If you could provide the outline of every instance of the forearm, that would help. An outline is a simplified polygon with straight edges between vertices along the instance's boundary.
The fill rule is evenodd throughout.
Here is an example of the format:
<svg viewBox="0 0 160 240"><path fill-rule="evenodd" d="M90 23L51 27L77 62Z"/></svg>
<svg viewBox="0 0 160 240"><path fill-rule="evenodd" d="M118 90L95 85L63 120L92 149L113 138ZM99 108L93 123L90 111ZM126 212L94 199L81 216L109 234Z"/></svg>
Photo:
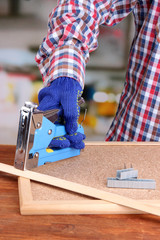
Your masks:
<svg viewBox="0 0 160 240"><path fill-rule="evenodd" d="M85 71L85 67L88 61L89 57L89 53L97 48L97 39L99 32L99 25L104 24L112 26L119 22L131 12L137 1L138 0L121 0L117 1L105 0L87 0L67 0L69 1L60 0L58 6L51 12L48 25L49 27L47 36L40 47L38 54L37 52L36 60L38 64L44 81L46 85L58 77L62 76L66 76L71 77L80 82L82 89L84 85Z"/></svg>

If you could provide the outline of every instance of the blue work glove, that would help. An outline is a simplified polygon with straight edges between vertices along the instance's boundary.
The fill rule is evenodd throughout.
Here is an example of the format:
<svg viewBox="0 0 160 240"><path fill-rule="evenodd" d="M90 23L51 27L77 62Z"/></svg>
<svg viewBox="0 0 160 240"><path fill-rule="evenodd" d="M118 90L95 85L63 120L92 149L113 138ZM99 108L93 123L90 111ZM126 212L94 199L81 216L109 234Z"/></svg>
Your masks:
<svg viewBox="0 0 160 240"><path fill-rule="evenodd" d="M81 133L77 132L78 133L70 134L71 135L66 134L65 136L60 137L56 137L53 139L52 140L49 145L50 148L62 148L71 147L77 149L84 149L85 145L83 141L85 139L85 135Z"/></svg>
<svg viewBox="0 0 160 240"><path fill-rule="evenodd" d="M79 83L75 80L71 78L67 77L59 77L51 83L51 85L47 87L40 90L38 97L39 103L38 109L44 111L52 109L60 109L59 114L59 122L61 118L62 119L64 120L64 123L67 134L67 136L54 138L51 142L49 146L52 147L63 148L71 146L72 147L80 149L84 148L83 138L84 139L85 139L85 135L80 133L76 135L76 132L78 128L78 120L80 112L80 108L78 105L78 99L82 94L82 89ZM69 137L72 136L71 138Z"/></svg>

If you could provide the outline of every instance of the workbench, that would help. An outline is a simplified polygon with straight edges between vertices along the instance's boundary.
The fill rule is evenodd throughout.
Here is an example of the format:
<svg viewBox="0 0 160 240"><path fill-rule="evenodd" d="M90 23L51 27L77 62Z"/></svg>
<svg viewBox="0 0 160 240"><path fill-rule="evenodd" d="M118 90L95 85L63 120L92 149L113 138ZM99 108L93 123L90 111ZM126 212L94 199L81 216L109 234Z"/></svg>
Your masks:
<svg viewBox="0 0 160 240"><path fill-rule="evenodd" d="M110 240L115 239L131 240L142 239L155 240L159 239L160 233L160 218L155 216L146 214L144 215L140 214L126 215L63 215L37 216L24 216L20 215L19 207L18 186L17 177L12 176L1 172L0 175L0 224L0 240L17 239L41 239L46 240L55 239L79 239L83 240L88 239L94 239L101 240L106 239ZM0 162L6 164L13 165L15 150L15 146L0 145Z"/></svg>

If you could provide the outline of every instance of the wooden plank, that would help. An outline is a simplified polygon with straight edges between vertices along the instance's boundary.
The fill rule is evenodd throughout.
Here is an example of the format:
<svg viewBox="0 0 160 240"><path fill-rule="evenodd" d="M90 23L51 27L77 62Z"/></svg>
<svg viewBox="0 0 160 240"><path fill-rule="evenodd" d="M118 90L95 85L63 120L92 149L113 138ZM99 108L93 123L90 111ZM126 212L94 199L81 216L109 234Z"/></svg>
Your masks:
<svg viewBox="0 0 160 240"><path fill-rule="evenodd" d="M20 210L21 214L23 213L23 209L25 209L25 206L28 205L32 204L33 203L33 199L32 195L31 188L30 180L26 178L19 177L18 180L18 186L19 196Z"/></svg>
<svg viewBox="0 0 160 240"><path fill-rule="evenodd" d="M20 203L20 211L22 215L48 215L55 214L53 215L59 214L57 215L64 214L141 214L142 212L138 210L133 209L116 204L101 200L66 200L42 201L33 200L31 188L31 183L30 179L22 178L24 177L19 177L18 180L20 190L19 191L19 198L21 199ZM158 200L140 200L140 202L146 204L150 205L154 207L160 207L160 201Z"/></svg>
<svg viewBox="0 0 160 240"><path fill-rule="evenodd" d="M146 204L142 204L140 201L129 198L108 192L107 192L91 187L69 181L57 178L35 172L29 171L23 171L16 169L12 166L0 163L0 171L18 176L19 176L43 183L47 184L67 190L85 195L95 198L107 201L125 206L148 213L155 215L160 216L160 209L155 207L150 206Z"/></svg>

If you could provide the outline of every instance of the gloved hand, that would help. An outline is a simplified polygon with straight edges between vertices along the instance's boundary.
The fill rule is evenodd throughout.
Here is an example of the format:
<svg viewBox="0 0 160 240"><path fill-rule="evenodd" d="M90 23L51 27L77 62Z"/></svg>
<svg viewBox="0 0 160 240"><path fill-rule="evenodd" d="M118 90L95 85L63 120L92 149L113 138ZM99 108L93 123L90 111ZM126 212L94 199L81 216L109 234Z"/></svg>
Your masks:
<svg viewBox="0 0 160 240"><path fill-rule="evenodd" d="M70 147L78 149L82 149L86 146L85 145L83 141L85 139L85 135L81 133L77 132L78 133L70 134L71 135L66 134L65 136L61 137L57 137L53 139L52 140L49 145L49 147L58 148L65 148Z"/></svg>
<svg viewBox="0 0 160 240"><path fill-rule="evenodd" d="M60 137L54 138L51 142L49 146L52 147L64 148L69 146L80 149L84 148L83 138L84 139L85 139L85 135L80 133L76 133L78 126L78 120L80 112L80 108L78 105L78 99L82 94L82 89L79 83L75 80L71 78L67 77L59 77L51 83L51 85L40 90L38 97L39 103L38 109L44 111L52 109L60 109L59 114L59 119L64 119L65 128L67 133L64 137Z"/></svg>

